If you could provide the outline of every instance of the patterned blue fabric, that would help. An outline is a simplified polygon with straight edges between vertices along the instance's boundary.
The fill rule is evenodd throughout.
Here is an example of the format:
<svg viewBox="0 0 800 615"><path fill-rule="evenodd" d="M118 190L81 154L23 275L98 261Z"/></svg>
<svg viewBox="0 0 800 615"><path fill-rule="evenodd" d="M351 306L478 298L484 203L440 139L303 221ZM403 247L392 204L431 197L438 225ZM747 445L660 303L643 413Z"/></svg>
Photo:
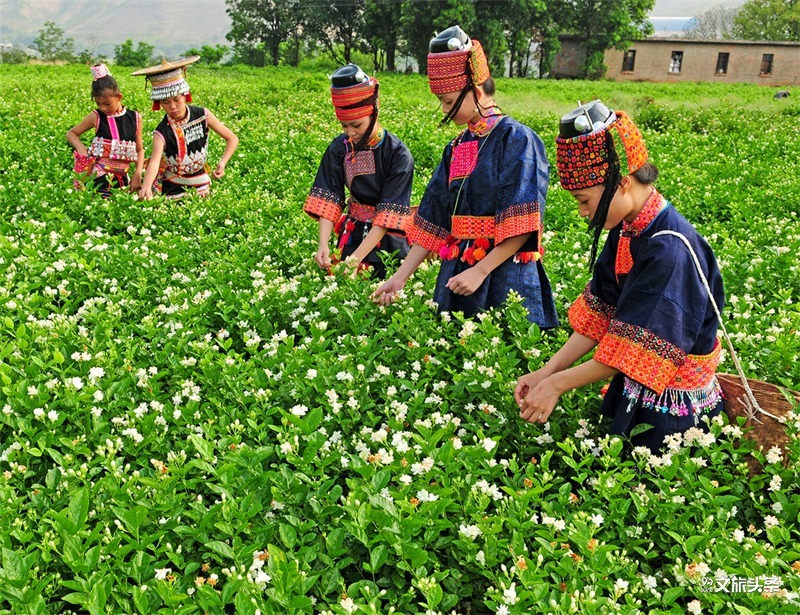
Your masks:
<svg viewBox="0 0 800 615"><path fill-rule="evenodd" d="M697 256L720 310L724 304L723 282L712 249L691 224L668 203L641 235L632 237L630 244L633 266L627 275L615 276L615 265L622 224L611 230L595 266L589 288L591 293L605 303L615 308L613 322L651 333L686 354L706 355L712 352L717 342L718 320L688 249L680 239L672 235L653 237L658 231L671 230L680 233L688 239ZM666 435L683 432L697 424L698 414L712 418L722 410L722 402L715 379L713 390L689 392L669 388L660 396L622 373L613 377L600 411L612 419L610 433L628 436L633 428L642 423L653 425L652 429L632 438L634 446L648 446L654 453L660 448Z"/></svg>
<svg viewBox="0 0 800 615"><path fill-rule="evenodd" d="M549 178L549 166L542 140L528 127L505 116L486 137L477 137L467 129L447 146L421 200L415 223L428 233L444 238L451 233L452 215L475 216L493 216L498 225L519 218L518 212L535 207L543 218ZM558 327L558 319L550 285L541 262L515 262L512 257L492 272L472 296L455 295L444 286L449 279L471 266L459 259L442 261L433 298L442 311L462 311L468 316L483 310L501 305L512 289L522 296L531 321L544 328ZM477 163L467 178L449 180L451 159L454 147L475 140L479 141ZM538 249L539 241L538 232L534 232L519 252L532 252ZM469 241L460 241L461 254L469 245ZM509 235L522 235L527 230Z"/></svg>

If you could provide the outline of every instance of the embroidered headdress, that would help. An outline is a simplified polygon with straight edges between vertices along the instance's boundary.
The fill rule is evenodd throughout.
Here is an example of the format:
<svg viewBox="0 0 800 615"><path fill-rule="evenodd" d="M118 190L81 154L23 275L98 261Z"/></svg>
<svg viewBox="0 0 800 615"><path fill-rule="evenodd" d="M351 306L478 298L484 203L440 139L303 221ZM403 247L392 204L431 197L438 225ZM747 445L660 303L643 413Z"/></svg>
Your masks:
<svg viewBox="0 0 800 615"><path fill-rule="evenodd" d="M622 178L642 168L648 161L648 152L639 130L623 111L615 112L596 100L579 107L561 118L558 136L556 140L557 168L562 188L569 190L578 190L603 184L603 190L594 214L588 224L593 233L593 240L590 257L590 268L594 267L599 240L606 223L610 206Z"/></svg>
<svg viewBox="0 0 800 615"><path fill-rule="evenodd" d="M597 100L581 106L562 117L560 122L559 135L556 140L558 173L563 188L570 190L581 189L605 183L611 166L617 160L621 177L637 171L648 161L648 152L639 130L624 111L614 112Z"/></svg>
<svg viewBox="0 0 800 615"><path fill-rule="evenodd" d="M485 54L479 41L471 39L460 27L456 25L441 32L430 41L428 58L428 75L430 90L435 94L459 91L474 85L481 85L491 77L488 64Z"/></svg>
<svg viewBox="0 0 800 615"><path fill-rule="evenodd" d="M152 110L159 110L159 101L182 94L187 96L187 102L192 102L189 84L185 79L186 67L199 60L200 56L191 56L191 57L170 62L163 58L162 64L134 71L133 76L145 76L151 85L151 98L154 102Z"/></svg>
<svg viewBox="0 0 800 615"><path fill-rule="evenodd" d="M370 116L377 112L379 82L365 73L361 68L354 64L349 64L338 69L330 76L331 82L331 95L336 116L339 121L347 121Z"/></svg>
<svg viewBox="0 0 800 615"><path fill-rule="evenodd" d="M111 76L111 74L106 65L102 63L91 66L90 68L93 78L95 81L104 77Z"/></svg>

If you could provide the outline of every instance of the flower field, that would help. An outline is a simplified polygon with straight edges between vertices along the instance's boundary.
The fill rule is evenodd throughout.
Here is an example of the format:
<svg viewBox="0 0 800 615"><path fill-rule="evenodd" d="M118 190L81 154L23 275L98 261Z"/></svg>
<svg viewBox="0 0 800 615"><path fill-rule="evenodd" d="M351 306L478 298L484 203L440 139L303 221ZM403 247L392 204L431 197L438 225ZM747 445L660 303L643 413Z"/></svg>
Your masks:
<svg viewBox="0 0 800 615"><path fill-rule="evenodd" d="M189 70L195 104L207 106L241 137L240 148L207 200L140 202L122 193L109 200L72 189L71 152L63 134L93 108L86 67L0 67L0 582L0 613L337 613L498 613L797 613L800 608L800 445L795 438L787 451L756 451L737 424L714 423L709 436L690 432L660 456L622 454L622 442L604 437L599 417L599 385L566 395L546 427L520 422L511 392L518 376L541 365L569 336L565 310L586 284L589 237L570 196L551 182L545 225L546 262L563 327L547 334L530 325L518 301L475 320L437 313L430 300L437 264L423 265L396 306L379 309L368 300L372 281L322 275L313 263L317 225L300 211L324 148L336 132L324 71L230 68ZM499 100L504 109L539 132L553 157L558 116L593 96L633 114L662 173L658 188L708 237L720 261L727 292L726 323L748 375L800 389L800 103L772 100L772 91L754 86L499 80ZM382 122L406 142L416 159L415 203L456 127L438 128L439 112L422 76L381 75ZM117 69L125 103L144 112L146 150L160 114L152 113L143 84ZM763 474L749 476L746 462L751 452L764 464ZM221 154L223 142L211 135L211 163Z"/></svg>

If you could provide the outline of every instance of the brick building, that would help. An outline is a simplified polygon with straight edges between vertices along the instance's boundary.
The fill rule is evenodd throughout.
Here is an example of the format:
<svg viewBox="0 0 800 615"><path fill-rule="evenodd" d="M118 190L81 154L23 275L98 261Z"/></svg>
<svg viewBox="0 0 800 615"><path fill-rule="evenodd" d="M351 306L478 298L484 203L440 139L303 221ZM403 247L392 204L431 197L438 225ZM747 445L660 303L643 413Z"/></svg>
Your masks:
<svg viewBox="0 0 800 615"><path fill-rule="evenodd" d="M606 77L614 80L667 82L686 81L723 82L729 83L743 82L774 86L796 85L800 79L800 42L764 42L708 40L694 40L679 38L654 38L632 41L628 51L610 50L605 51L604 61L608 68ZM574 36L561 37L562 48L555 60L552 72L554 76L573 77L577 76L585 55L581 40Z"/></svg>

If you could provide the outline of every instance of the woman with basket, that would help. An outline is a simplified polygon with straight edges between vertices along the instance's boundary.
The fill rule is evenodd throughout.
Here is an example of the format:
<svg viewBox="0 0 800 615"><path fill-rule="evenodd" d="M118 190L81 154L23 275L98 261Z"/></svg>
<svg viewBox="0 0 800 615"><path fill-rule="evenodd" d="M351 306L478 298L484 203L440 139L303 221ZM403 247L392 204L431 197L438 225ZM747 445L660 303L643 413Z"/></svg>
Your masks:
<svg viewBox="0 0 800 615"><path fill-rule="evenodd" d="M574 333L544 367L519 379L514 393L523 420L546 423L563 392L612 377L600 411L611 419L610 433L627 436L641 423L653 426L632 436L632 444L657 451L669 434L684 432L721 413L723 406L722 392L715 374L722 347L717 339L718 317L714 302L720 310L724 301L723 283L712 249L693 227L653 186L659 171L651 163L639 130L624 112L613 112L598 100L577 108L561 119L557 148L557 165L561 184L578 202L580 216L587 218L594 235L591 255L592 279L568 311ZM609 231L605 245L597 256L598 241L604 229ZM575 366L575 362L594 349L593 357Z"/></svg>

